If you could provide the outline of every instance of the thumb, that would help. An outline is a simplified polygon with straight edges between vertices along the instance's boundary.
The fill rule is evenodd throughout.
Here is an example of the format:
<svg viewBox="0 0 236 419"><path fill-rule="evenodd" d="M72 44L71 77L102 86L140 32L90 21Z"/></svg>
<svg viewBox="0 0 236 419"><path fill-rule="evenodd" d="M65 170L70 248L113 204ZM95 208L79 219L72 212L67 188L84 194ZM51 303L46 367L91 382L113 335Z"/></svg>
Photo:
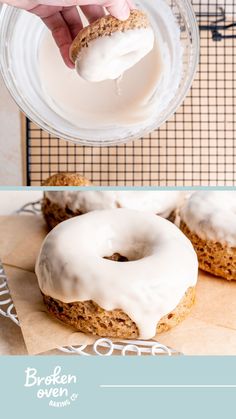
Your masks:
<svg viewBox="0 0 236 419"><path fill-rule="evenodd" d="M103 2L105 3L104 5L110 14L120 20L125 20L129 18L130 12L130 8L128 4L127 0L115 0L111 1Z"/></svg>

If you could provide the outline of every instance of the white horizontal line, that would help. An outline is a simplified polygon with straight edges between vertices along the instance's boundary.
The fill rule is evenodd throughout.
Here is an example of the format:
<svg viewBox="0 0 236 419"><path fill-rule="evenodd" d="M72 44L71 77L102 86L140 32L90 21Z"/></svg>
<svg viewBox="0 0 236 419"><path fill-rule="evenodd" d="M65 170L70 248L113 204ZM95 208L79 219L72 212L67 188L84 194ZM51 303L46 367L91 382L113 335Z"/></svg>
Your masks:
<svg viewBox="0 0 236 419"><path fill-rule="evenodd" d="M170 384L166 385L166 384L143 385L141 384L137 385L129 384L102 384L101 383L100 388L236 388L236 384L185 384Z"/></svg>

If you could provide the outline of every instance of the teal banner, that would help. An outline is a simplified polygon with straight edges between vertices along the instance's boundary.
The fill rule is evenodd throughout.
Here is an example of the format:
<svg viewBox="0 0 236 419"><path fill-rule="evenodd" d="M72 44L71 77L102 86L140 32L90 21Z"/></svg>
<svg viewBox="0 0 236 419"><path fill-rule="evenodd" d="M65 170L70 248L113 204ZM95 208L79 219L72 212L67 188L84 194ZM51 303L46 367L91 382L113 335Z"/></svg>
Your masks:
<svg viewBox="0 0 236 419"><path fill-rule="evenodd" d="M110 418L114 419L119 418L131 419L152 417L157 418L176 418L187 419L235 417L236 389L236 357L188 357L180 356L170 357L166 356L152 357L91 357L65 356L49 357L0 357L0 419L27 418L65 419L76 418Z"/></svg>

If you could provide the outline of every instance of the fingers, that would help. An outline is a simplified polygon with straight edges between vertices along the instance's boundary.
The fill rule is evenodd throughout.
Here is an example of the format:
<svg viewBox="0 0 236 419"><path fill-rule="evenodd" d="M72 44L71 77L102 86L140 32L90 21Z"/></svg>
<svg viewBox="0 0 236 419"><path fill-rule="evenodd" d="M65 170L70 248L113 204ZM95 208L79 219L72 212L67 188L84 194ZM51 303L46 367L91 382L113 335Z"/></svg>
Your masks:
<svg viewBox="0 0 236 419"><path fill-rule="evenodd" d="M135 8L133 0L78 0L77 2L80 6L84 13L90 23L104 15L104 11L102 6L106 7L109 13L120 20L125 20L129 18L130 10Z"/></svg>
<svg viewBox="0 0 236 419"><path fill-rule="evenodd" d="M37 2L44 5L53 6L69 7L73 6L78 5L80 5L80 0L45 0L40 0L40 3L39 1ZM86 3L82 1L82 4L84 4ZM23 0L18 0L21 1ZM95 1L96 3L96 0Z"/></svg>
<svg viewBox="0 0 236 419"><path fill-rule="evenodd" d="M78 11L76 7L70 7L68 8L64 8L61 13L69 29L72 39L72 40L76 37L78 33L82 28L83 27L81 19Z"/></svg>
<svg viewBox="0 0 236 419"><path fill-rule="evenodd" d="M60 50L63 59L66 65L71 68L74 68L74 64L71 61L69 57L69 51L72 41L72 37L68 26L61 13L58 12L48 17L42 19L46 25L51 31L54 39L56 43Z"/></svg>
<svg viewBox="0 0 236 419"><path fill-rule="evenodd" d="M134 6L133 0L41 0L39 4L45 4L53 6L60 6L64 7L73 6L77 5L80 6L96 5L106 7L109 13L120 20L124 20L128 19L130 13L130 9L135 7Z"/></svg>
<svg viewBox="0 0 236 419"><path fill-rule="evenodd" d="M95 5L88 5L86 6L80 6L80 7L88 21L90 23L94 22L97 18L98 19L105 15L104 10L101 6Z"/></svg>
<svg viewBox="0 0 236 419"><path fill-rule="evenodd" d="M37 1L25 0L4 0L4 3L8 4L8 5L27 10L31 10L30 9L37 6L38 4L38 2Z"/></svg>
<svg viewBox="0 0 236 419"><path fill-rule="evenodd" d="M61 7L54 7L53 9L47 6L45 6L39 5L35 7L30 9L30 12L38 16L42 19L47 18L61 11Z"/></svg>
<svg viewBox="0 0 236 419"><path fill-rule="evenodd" d="M125 20L129 18L130 12L130 8L128 4L127 0L113 0L115 1L111 1L105 2L105 6L110 14L120 20ZM107 2L107 6L106 4Z"/></svg>
<svg viewBox="0 0 236 419"><path fill-rule="evenodd" d="M51 31L56 43L59 48L64 61L67 66L74 69L74 64L71 62L69 54L70 47L73 40L81 29L82 27L82 23L76 5L80 5L83 12L90 23L104 15L104 11L103 7L105 7L111 15L121 20L127 20L130 14L130 10L134 8L133 0L41 0L40 2L41 6L32 7L35 2L31 2L31 11L39 15L47 26ZM47 6L54 6L53 8L54 14L46 15L51 8Z"/></svg>

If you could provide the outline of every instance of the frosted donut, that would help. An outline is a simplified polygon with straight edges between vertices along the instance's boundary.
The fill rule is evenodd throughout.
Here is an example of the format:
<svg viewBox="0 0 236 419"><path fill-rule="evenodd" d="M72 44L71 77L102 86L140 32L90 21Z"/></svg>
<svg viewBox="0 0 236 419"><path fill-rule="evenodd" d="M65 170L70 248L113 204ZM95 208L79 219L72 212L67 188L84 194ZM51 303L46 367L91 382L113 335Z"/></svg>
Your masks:
<svg viewBox="0 0 236 419"><path fill-rule="evenodd" d="M149 213L126 209L117 209L113 210L94 211L79 217L63 222L50 232L43 242L36 265L36 273L46 306L51 314L80 331L108 337L131 338L139 337L145 339L152 338L158 332L166 330L181 321L188 313L194 301L194 289L196 284L198 267L196 255L190 242L175 225L162 218ZM123 264L117 261L123 259Z"/></svg>
<svg viewBox="0 0 236 419"><path fill-rule="evenodd" d="M180 225L181 229L191 241L197 253L200 268L217 276L230 280L236 280L236 193L233 191L200 191L194 193L185 204L182 209L180 215L181 220Z"/></svg>
<svg viewBox="0 0 236 419"><path fill-rule="evenodd" d="M121 21L110 15L105 16L97 20L81 30L73 42L70 51L70 55L72 60L75 64L78 74L87 81L94 82L98 82L110 79L117 79L127 70L137 63L154 48L154 33L147 18L146 14L139 10L132 10L129 18L125 21Z"/></svg>
<svg viewBox="0 0 236 419"><path fill-rule="evenodd" d="M45 191L42 207L42 211L49 228L54 228L59 222L64 221L74 216L80 215L94 210L123 208L134 209L144 211L149 211L159 215L172 221L175 219L175 211L181 201L183 196L181 192L175 191L92 191L85 190L81 191Z"/></svg>

